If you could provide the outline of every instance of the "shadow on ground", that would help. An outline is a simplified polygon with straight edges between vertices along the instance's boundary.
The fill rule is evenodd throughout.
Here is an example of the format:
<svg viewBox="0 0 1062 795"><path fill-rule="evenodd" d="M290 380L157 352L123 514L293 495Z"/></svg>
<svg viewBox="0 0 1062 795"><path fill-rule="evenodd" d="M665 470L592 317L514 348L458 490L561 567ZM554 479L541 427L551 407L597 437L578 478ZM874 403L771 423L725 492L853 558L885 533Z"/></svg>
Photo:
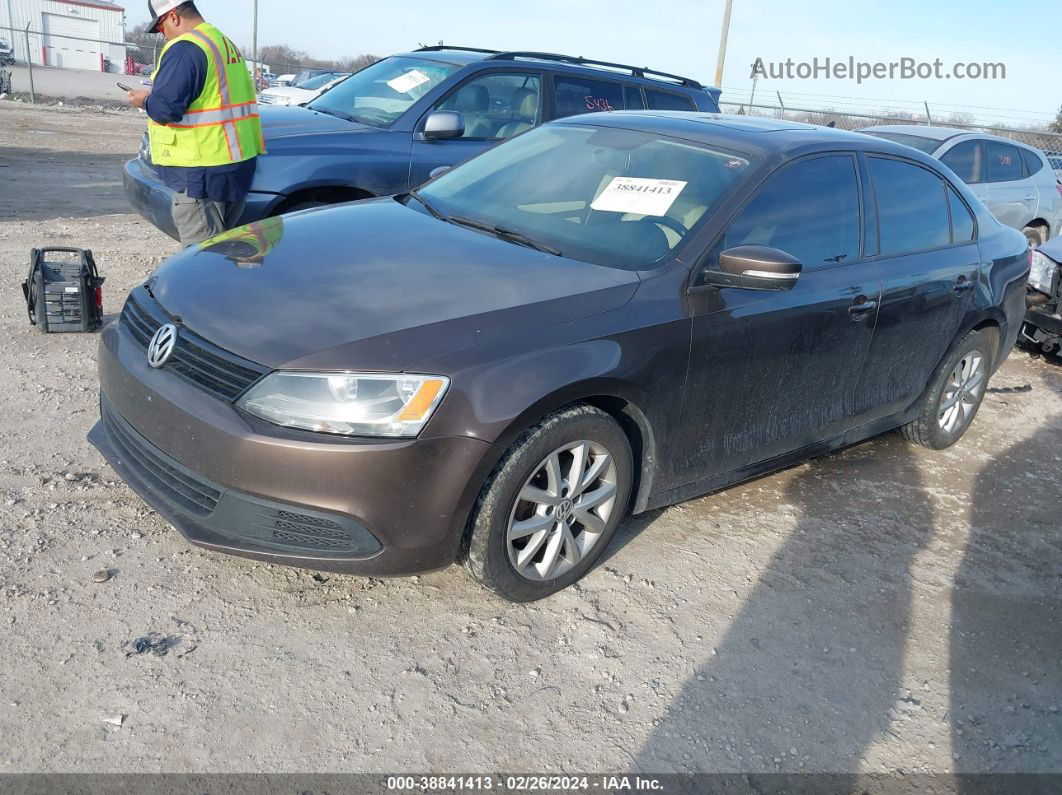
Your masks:
<svg viewBox="0 0 1062 795"><path fill-rule="evenodd" d="M855 775L868 748L877 741L894 739L893 722L925 720L919 694L901 689L911 613L913 558L935 535L934 511L911 447L896 436L884 436L866 445L816 461L790 484L787 496L803 517L776 554L711 657L686 684L640 750L630 769L641 772L830 772L830 791L847 792L860 785ZM976 478L969 510L969 530L951 592L951 624L940 628L949 638L948 712L954 773L1062 772L1062 418L1054 418L1030 437L983 465ZM957 790L983 791L983 779L955 779ZM1042 389L1062 393L1062 376L1049 373ZM919 742L916 728L904 740Z"/></svg>
<svg viewBox="0 0 1062 795"><path fill-rule="evenodd" d="M707 664L688 682L637 755L633 770L660 772L813 770L845 773L855 771L866 747L887 730L898 701L910 612L912 559L934 533L934 514L910 447L896 436L885 436L856 449L815 461L789 484L787 499L803 517L776 554ZM860 493L869 483L886 490L898 501L896 511L874 501L875 494Z"/></svg>
<svg viewBox="0 0 1062 795"><path fill-rule="evenodd" d="M954 585L950 634L950 708L955 769L961 772L1062 772L1062 419L1057 418L980 469L974 489L970 533ZM1062 375L1046 374L1042 390L1062 392Z"/></svg>
<svg viewBox="0 0 1062 795"><path fill-rule="evenodd" d="M66 217L92 217L112 213L132 213L122 187L122 169L125 162L135 156L46 149L0 146L0 221L40 221ZM92 130L86 126L85 136L92 135Z"/></svg>

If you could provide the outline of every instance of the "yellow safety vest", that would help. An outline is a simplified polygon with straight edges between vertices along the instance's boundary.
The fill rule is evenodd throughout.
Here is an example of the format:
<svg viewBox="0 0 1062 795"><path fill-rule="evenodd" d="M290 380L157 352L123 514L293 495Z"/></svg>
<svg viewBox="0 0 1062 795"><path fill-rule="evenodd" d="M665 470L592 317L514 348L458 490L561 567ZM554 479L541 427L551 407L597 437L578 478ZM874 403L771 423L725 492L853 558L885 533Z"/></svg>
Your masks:
<svg viewBox="0 0 1062 795"><path fill-rule="evenodd" d="M252 78L237 47L216 28L208 23L203 23L190 32L167 42L159 60L160 67L170 47L181 41L189 41L200 47L206 55L209 67L202 92L188 108L183 118L176 123L164 125L149 120L149 133L152 161L159 166L208 167L238 163L266 152Z"/></svg>

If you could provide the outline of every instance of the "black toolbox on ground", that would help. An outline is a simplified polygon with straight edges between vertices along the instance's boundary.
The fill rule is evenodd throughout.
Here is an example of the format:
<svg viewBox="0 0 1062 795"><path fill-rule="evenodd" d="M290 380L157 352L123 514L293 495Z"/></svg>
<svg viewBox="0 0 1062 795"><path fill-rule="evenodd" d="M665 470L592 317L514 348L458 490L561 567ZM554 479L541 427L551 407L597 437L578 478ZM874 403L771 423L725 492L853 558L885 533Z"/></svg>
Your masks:
<svg viewBox="0 0 1062 795"><path fill-rule="evenodd" d="M28 278L22 285L30 321L44 332L89 332L101 327L103 318L102 295L103 278L99 276L91 251L77 248L51 247L32 250Z"/></svg>

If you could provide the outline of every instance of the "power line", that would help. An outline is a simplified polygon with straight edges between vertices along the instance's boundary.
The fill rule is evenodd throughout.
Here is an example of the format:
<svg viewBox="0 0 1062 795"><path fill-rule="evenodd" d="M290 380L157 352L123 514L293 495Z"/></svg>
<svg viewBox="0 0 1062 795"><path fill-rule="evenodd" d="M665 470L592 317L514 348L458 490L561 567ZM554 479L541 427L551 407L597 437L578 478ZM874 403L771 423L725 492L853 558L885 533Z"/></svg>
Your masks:
<svg viewBox="0 0 1062 795"><path fill-rule="evenodd" d="M786 91L785 95L822 99L840 99L853 100L858 104L879 107L883 104L908 104L918 106L922 106L923 100L870 98L841 95L815 94L791 91ZM1055 113L1012 108L1003 108L990 106L966 105L951 103L933 102L933 107L1001 111L1038 116L1050 119L1054 118ZM750 92L750 88L724 87L723 91L746 93Z"/></svg>

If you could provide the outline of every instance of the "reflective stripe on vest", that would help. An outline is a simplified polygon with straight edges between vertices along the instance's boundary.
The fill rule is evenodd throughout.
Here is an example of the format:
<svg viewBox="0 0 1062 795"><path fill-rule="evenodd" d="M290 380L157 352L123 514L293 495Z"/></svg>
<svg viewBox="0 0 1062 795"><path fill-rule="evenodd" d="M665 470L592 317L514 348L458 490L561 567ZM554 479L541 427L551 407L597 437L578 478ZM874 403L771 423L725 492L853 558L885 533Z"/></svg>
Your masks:
<svg viewBox="0 0 1062 795"><path fill-rule="evenodd" d="M256 101L244 104L215 110L188 111L180 121L166 126L185 128L209 126L236 122L241 119L258 117L257 105Z"/></svg>
<svg viewBox="0 0 1062 795"><path fill-rule="evenodd" d="M212 55L218 76L220 92L224 106L231 106L232 102L229 89L227 69L225 61L215 42L202 31L195 29L190 34L205 44ZM244 157L235 128L228 122L222 122L230 155L234 161L243 161Z"/></svg>
<svg viewBox="0 0 1062 795"><path fill-rule="evenodd" d="M172 124L161 124L148 120L153 160L159 166L211 167L240 162L264 153L265 147L252 78L246 70L246 64L236 47L216 28L204 22L193 30L169 42L164 49L160 61L164 60L168 49L180 41L193 42L206 56L208 71L202 92L189 106L182 118Z"/></svg>

